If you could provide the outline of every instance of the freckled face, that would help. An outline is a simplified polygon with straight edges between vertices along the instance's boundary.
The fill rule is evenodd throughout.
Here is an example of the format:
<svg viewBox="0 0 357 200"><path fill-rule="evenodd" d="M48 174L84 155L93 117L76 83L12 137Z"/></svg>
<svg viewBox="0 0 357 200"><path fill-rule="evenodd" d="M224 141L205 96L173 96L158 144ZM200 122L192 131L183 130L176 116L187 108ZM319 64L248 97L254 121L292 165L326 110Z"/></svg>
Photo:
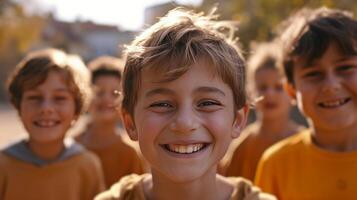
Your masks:
<svg viewBox="0 0 357 200"><path fill-rule="evenodd" d="M242 117L238 112L234 111L234 105L233 94L231 88L221 80L221 78L214 74L212 67L204 62L198 62L191 67L187 72L177 79L169 82L157 82L161 79L158 74L144 69L142 73L142 80L140 88L138 92L138 100L134 110L134 118L135 130L128 132L138 138L139 143L142 153L151 165L153 174L159 174L173 181L181 182L194 180L210 172L215 173L217 163L223 157L232 138L237 136L242 121ZM126 126L131 124L125 119Z"/></svg>

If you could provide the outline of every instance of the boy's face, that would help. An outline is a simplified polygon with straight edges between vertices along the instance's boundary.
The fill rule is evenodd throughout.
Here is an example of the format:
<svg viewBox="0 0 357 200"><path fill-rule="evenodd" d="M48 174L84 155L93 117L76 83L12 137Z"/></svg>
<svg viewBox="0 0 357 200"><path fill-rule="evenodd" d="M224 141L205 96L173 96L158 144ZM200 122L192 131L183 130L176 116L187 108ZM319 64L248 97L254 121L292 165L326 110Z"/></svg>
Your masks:
<svg viewBox="0 0 357 200"><path fill-rule="evenodd" d="M75 111L75 100L63 77L63 75L55 71L49 71L46 81L34 88L25 90L20 105L20 116L25 128L29 134L30 142L37 143L42 143L58 141L62 141L73 120L77 118Z"/></svg>
<svg viewBox="0 0 357 200"><path fill-rule="evenodd" d="M257 110L262 113L264 118L269 119L276 119L283 116L285 117L289 112L291 103L290 105L291 100L289 96L285 91L283 87L283 80L282 78L276 69L267 68L263 68L256 71L255 76L255 90L256 94L255 96L264 98L256 104Z"/></svg>
<svg viewBox="0 0 357 200"><path fill-rule="evenodd" d="M357 127L357 56L349 56L343 55L335 43L331 43L326 51L321 58L316 59L310 64L305 65L302 59L297 59L295 62L294 71L295 93L299 108L303 111L306 116L311 119L314 128L323 131L331 131L338 132L344 130L350 130L355 132Z"/></svg>
<svg viewBox="0 0 357 200"><path fill-rule="evenodd" d="M120 115L117 110L119 98L119 94L116 92L120 91L120 79L114 76L110 75L101 75L96 78L94 82L94 93L95 95L91 103L90 110L92 116L95 121L100 121L105 122L112 121L114 122L120 119Z"/></svg>
<svg viewBox="0 0 357 200"><path fill-rule="evenodd" d="M129 134L132 139L138 139L141 150L144 156L149 162L151 166L153 174L159 174L172 181L179 182L194 180L200 177L210 170L215 172L215 168L218 162L223 156L232 138L239 136L241 126L245 121L246 108L241 112L234 110L234 103L232 90L228 85L224 83L218 75L216 75L208 64L204 62L198 62L191 67L187 72L177 79L169 82L160 82L160 73L149 71L144 69L141 75L142 79L140 88L138 92L138 98L137 103L134 109L134 120L129 114L124 112L124 122Z"/></svg>

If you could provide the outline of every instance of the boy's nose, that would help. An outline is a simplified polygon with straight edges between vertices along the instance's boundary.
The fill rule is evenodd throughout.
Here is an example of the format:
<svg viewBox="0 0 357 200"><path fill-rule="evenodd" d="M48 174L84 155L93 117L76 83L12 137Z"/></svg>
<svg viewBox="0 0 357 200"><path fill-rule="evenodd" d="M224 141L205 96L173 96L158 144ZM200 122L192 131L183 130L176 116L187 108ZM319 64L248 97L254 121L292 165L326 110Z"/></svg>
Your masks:
<svg viewBox="0 0 357 200"><path fill-rule="evenodd" d="M339 78L340 77L338 77L333 74L328 74L327 76L326 74L325 81L323 83L322 87L322 91L325 92L333 92L340 89L341 87L341 82Z"/></svg>
<svg viewBox="0 0 357 200"><path fill-rule="evenodd" d="M264 94L265 97L270 97L274 96L275 92L274 88L267 88Z"/></svg>
<svg viewBox="0 0 357 200"><path fill-rule="evenodd" d="M40 111L43 113L53 112L54 108L54 105L52 101L47 99L46 99L42 100L42 101L40 105Z"/></svg>
<svg viewBox="0 0 357 200"><path fill-rule="evenodd" d="M192 109L180 109L182 110L178 111L173 121L171 122L170 127L171 130L177 133L191 133L196 130L199 126L199 124L194 112Z"/></svg>

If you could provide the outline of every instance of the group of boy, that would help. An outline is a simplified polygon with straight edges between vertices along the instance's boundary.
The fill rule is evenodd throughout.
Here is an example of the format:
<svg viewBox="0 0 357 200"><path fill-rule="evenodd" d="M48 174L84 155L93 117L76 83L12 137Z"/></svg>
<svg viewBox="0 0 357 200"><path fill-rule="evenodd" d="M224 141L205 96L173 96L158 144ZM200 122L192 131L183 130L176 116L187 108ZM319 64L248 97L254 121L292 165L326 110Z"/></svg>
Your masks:
<svg viewBox="0 0 357 200"><path fill-rule="evenodd" d="M137 37L127 48L123 75L118 79L103 81L98 74L92 77L92 84L97 85L98 95L103 92L110 103L99 105L113 111L119 107L125 129L131 139L138 142L143 156L150 165L150 173L140 175L134 174L123 177L105 192L100 193L105 187L101 163L97 156L74 142L65 142L65 134L86 106L89 93L90 76L85 66L79 59L57 50L49 50L32 53L19 63L9 83L10 97L29 135L29 139L15 144L3 150L0 155L0 199L94 199L98 200L115 199L127 200L138 199L206 199L210 200L231 199L280 199L284 200L299 199L355 199L357 182L355 170L357 163L357 119L357 22L349 12L324 8L312 10L304 9L292 16L280 37L278 49L282 50L281 62L287 82L282 82L281 73L267 62L253 70L250 80L259 89L256 97L263 98L255 104L264 114L254 130L257 136L246 135L253 141L260 141L268 120L275 114L268 109L279 107L282 103L268 96L278 92L282 99L288 97L281 92L285 89L308 120L309 128L290 137L291 133L300 129L296 124L284 121L284 127L272 142L288 137L265 151L260 149L254 156L260 159L256 174L251 176L262 191L245 179L237 177L225 177L217 174L218 164L226 152L232 140L238 137L245 125L249 108L245 88L245 62L234 38L221 31L231 28L213 17L180 9L173 10ZM103 144L112 143L117 146L113 127L97 126L107 115L103 114L77 139L91 150L102 147L99 141L101 129L107 128L109 134ZM276 82L263 79L269 73L277 77ZM260 148L252 141L249 148ZM256 167L258 161L254 161L250 168ZM116 124L109 119L106 124ZM285 115L288 108L280 112Z"/></svg>

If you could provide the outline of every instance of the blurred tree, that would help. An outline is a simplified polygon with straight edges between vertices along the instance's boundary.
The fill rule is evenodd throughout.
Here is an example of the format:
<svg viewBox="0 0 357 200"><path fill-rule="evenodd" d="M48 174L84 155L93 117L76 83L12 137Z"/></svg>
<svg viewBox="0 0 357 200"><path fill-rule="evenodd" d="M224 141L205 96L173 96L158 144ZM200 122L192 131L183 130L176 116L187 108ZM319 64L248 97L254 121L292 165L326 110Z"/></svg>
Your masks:
<svg viewBox="0 0 357 200"><path fill-rule="evenodd" d="M39 16L31 15L27 14L21 4L15 2L11 0L0 0L0 67L0 100L4 100L5 96L4 83L8 76L9 72L13 69L17 62L24 53L28 51L35 42L40 39L42 28L45 22L44 18Z"/></svg>
<svg viewBox="0 0 357 200"><path fill-rule="evenodd" d="M274 29L280 22L288 17L292 13L303 7L318 8L316 7L324 6L348 10L354 13L357 13L357 1L353 0L292 0L288 1L284 0L204 0L202 6L203 10L208 10L216 3L218 3L218 14L224 19L229 19L238 20L240 23L238 34L241 42L244 45L245 49L249 49L249 45L253 40L258 42L271 40L275 35Z"/></svg>

